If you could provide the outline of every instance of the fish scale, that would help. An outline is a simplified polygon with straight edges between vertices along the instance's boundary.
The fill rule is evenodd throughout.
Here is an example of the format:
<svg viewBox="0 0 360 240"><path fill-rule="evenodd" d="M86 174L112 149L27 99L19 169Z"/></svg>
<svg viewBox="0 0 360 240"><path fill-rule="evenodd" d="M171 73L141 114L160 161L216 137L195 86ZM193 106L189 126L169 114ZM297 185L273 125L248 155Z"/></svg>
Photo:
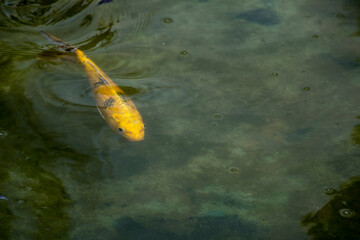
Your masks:
<svg viewBox="0 0 360 240"><path fill-rule="evenodd" d="M58 46L60 50L69 53L69 52L73 53L77 60L84 68L92 89L93 94L96 101L99 112L113 130L131 141L140 141L144 139L145 133L145 127L141 116L135 105L130 98L125 95L124 91L119 88L99 67L80 50L61 40L47 33L40 31L42 35L52 43Z"/></svg>

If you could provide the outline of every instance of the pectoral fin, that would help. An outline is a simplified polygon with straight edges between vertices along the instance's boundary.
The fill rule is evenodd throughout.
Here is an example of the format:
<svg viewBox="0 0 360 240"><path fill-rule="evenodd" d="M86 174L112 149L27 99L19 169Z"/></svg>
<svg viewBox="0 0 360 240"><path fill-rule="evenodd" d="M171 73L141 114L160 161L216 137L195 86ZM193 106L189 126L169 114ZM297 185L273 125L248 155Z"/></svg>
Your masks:
<svg viewBox="0 0 360 240"><path fill-rule="evenodd" d="M105 118L98 106L97 107L97 108L99 112L103 119L105 119Z"/></svg>

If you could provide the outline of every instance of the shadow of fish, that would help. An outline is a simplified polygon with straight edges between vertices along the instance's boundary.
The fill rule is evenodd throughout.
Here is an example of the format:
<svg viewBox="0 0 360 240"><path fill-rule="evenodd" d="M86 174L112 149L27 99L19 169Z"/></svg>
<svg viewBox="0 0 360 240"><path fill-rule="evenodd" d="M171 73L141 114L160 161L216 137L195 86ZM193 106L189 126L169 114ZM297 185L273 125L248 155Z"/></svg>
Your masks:
<svg viewBox="0 0 360 240"><path fill-rule="evenodd" d="M141 116L133 102L125 95L124 91L119 88L101 69L80 50L73 46L47 33L40 31L40 33L52 43L58 46L60 50L66 53L72 53L76 59L84 68L90 83L94 97L97 103L97 107L100 113L112 129L126 138L131 141L140 141L144 139L145 129L143 121Z"/></svg>

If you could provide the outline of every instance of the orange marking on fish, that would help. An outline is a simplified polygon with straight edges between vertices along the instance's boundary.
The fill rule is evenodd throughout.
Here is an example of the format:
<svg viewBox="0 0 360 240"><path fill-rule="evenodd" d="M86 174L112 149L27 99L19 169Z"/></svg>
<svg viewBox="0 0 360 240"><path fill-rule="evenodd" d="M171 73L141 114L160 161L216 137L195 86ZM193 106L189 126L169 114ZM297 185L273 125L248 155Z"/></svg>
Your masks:
<svg viewBox="0 0 360 240"><path fill-rule="evenodd" d="M143 121L141 116L133 102L125 94L99 67L80 50L57 38L47 33L40 31L46 38L59 47L62 51L74 53L77 59L84 68L90 83L94 97L96 100L98 109L111 128L115 131L121 134L129 140L132 141L140 141L144 139L145 129Z"/></svg>

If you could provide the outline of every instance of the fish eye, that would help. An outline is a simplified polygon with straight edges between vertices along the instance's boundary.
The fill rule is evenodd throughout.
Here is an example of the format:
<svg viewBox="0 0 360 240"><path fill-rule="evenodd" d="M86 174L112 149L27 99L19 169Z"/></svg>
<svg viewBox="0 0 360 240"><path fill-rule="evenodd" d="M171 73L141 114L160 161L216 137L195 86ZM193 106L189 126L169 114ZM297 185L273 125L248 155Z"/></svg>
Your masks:
<svg viewBox="0 0 360 240"><path fill-rule="evenodd" d="M123 129L121 128L118 129L120 130L118 131L123 132Z"/></svg>

